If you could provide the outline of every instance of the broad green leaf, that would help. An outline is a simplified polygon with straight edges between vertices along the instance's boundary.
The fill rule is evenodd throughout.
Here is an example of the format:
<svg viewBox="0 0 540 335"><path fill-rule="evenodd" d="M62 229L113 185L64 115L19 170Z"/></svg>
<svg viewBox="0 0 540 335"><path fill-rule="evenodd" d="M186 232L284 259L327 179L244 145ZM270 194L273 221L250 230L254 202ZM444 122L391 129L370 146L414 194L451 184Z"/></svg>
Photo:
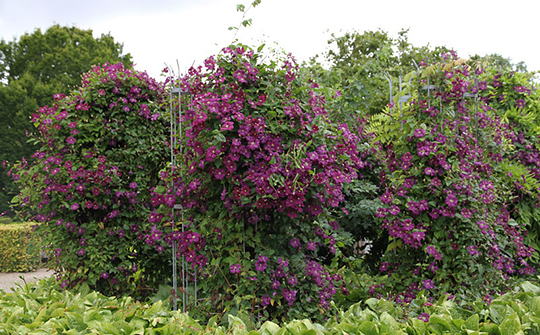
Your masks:
<svg viewBox="0 0 540 335"><path fill-rule="evenodd" d="M468 318L462 326L464 330L469 330L478 331L479 329L479 318L478 314L474 314Z"/></svg>
<svg viewBox="0 0 540 335"><path fill-rule="evenodd" d="M260 328L259 331L261 335L272 335L276 334L279 330L280 329L279 325L276 324L270 321L266 321Z"/></svg>
<svg viewBox="0 0 540 335"><path fill-rule="evenodd" d="M358 333L358 327L355 325L349 322L343 322L343 321L338 324L332 327L332 329L335 329L340 331L343 333L351 334L355 334Z"/></svg>
<svg viewBox="0 0 540 335"><path fill-rule="evenodd" d="M540 287L531 283L532 282L526 281L520 285L522 289L526 292L532 292L536 295L540 295Z"/></svg>
<svg viewBox="0 0 540 335"><path fill-rule="evenodd" d="M92 321L100 321L104 320L104 318L97 310L93 309L83 314L83 321L84 323L88 323Z"/></svg>
<svg viewBox="0 0 540 335"><path fill-rule="evenodd" d="M378 335L379 333L379 329L376 322L372 321L365 321L359 325L358 329L362 334L369 335Z"/></svg>
<svg viewBox="0 0 540 335"><path fill-rule="evenodd" d="M431 315L429 319L429 327L437 334L444 334L451 331L451 326L448 320L450 318L446 315Z"/></svg>
<svg viewBox="0 0 540 335"><path fill-rule="evenodd" d="M519 335L524 334L523 330L522 329L519 317L517 313L515 313L511 315L505 318L505 320L499 325L501 332L505 335Z"/></svg>
<svg viewBox="0 0 540 335"><path fill-rule="evenodd" d="M67 321L68 326L72 329L76 330L80 332L86 329L87 327L83 320L83 316L77 313L72 312L68 312L64 315L66 315Z"/></svg>
<svg viewBox="0 0 540 335"><path fill-rule="evenodd" d="M137 317L133 317L129 322L129 325L134 328L137 329L144 329L147 325L148 327L148 321L140 317L136 316Z"/></svg>
<svg viewBox="0 0 540 335"><path fill-rule="evenodd" d="M400 328L400 324L389 314L385 311L381 314L380 319L380 323L381 323L380 327L380 331L383 333L387 333L393 331L399 330Z"/></svg>
<svg viewBox="0 0 540 335"><path fill-rule="evenodd" d="M489 314L494 323L501 324L502 322L505 318L513 313L513 310L507 306L506 302L502 301L492 301L489 307Z"/></svg>
<svg viewBox="0 0 540 335"><path fill-rule="evenodd" d="M394 305L390 302L386 300L382 299L380 299L378 304L378 308L379 312L386 312L388 316L393 315L394 315L395 311L395 309Z"/></svg>
<svg viewBox="0 0 540 335"><path fill-rule="evenodd" d="M413 334L427 334L427 323L421 320L417 319L411 319L407 322L409 322L409 327L413 330Z"/></svg>
<svg viewBox="0 0 540 335"><path fill-rule="evenodd" d="M121 334L118 328L115 326L110 322L102 322L97 325L96 325L95 329L99 331L104 334L119 335Z"/></svg>
<svg viewBox="0 0 540 335"><path fill-rule="evenodd" d="M247 328L243 320L238 317L228 314L228 318L229 328L231 330L233 334L246 334L247 332Z"/></svg>

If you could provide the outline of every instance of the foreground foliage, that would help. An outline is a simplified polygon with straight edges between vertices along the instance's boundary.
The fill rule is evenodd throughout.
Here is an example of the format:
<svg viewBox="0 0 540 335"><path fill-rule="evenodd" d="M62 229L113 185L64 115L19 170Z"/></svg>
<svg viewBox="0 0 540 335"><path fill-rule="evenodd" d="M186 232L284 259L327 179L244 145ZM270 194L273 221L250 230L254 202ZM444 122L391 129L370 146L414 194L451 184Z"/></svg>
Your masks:
<svg viewBox="0 0 540 335"><path fill-rule="evenodd" d="M529 282L524 282L513 290L493 300L489 305L480 301L473 302L468 309L461 308L445 296L433 305L420 296L403 309L386 300L369 299L355 304L346 310L335 310L332 316L323 324L314 323L308 319L291 321L281 326L269 320L261 324L254 323L241 314L234 316L230 314L222 320L213 317L206 325L202 325L187 314L166 309L161 300L149 305L138 302L129 297L118 299L110 298L84 288L77 292L61 290L55 284L53 279L45 279L40 282L22 285L13 293L0 292L0 334L50 334L54 333L73 334L258 334L427 334L538 334L540 330L540 287Z"/></svg>

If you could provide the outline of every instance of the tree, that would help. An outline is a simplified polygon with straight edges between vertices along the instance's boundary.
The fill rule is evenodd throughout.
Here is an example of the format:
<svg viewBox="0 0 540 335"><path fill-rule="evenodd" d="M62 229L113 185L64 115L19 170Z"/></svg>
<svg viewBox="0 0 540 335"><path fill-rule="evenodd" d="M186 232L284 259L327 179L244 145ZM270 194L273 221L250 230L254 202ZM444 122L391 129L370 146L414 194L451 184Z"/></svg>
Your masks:
<svg viewBox="0 0 540 335"><path fill-rule="evenodd" d="M131 54L123 54L123 45L114 41L112 36L104 34L95 39L91 30L82 30L75 27L62 27L55 24L44 33L40 29L9 42L2 39L0 45L0 160L12 164L24 157L28 158L35 150L35 146L27 143L27 133L35 133L35 128L29 121L30 117L39 107L52 104L54 94L66 93L80 82L81 75L91 69L92 65L121 62L131 64ZM0 165L0 214L9 210L8 202L16 193L10 180L6 176L7 164Z"/></svg>
<svg viewBox="0 0 540 335"><path fill-rule="evenodd" d="M428 46L416 47L408 42L407 30L400 31L397 38L390 37L387 32L380 31L348 32L341 36L333 36L327 43L332 46L325 56L325 61L330 63L330 67L326 72L319 66L313 66L312 72L318 73L320 83L341 91L342 95L341 101L334 109L333 117L348 121L350 126L357 121L358 116L374 115L380 113L389 102L389 79L392 79L393 93L398 90L399 76L407 73L416 69L415 63L430 62L438 61L442 52L449 51L444 47L431 48Z"/></svg>

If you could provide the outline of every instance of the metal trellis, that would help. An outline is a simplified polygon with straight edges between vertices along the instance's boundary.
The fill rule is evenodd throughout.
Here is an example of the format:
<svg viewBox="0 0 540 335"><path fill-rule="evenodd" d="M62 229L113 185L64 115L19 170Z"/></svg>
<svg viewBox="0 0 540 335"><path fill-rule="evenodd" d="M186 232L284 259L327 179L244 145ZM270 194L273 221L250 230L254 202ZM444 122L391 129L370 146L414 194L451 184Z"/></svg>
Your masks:
<svg viewBox="0 0 540 335"><path fill-rule="evenodd" d="M180 79L180 72L178 68L178 75L177 80L170 80L170 86L169 108L170 114L170 163L171 175L177 170L180 171L180 178L183 178L183 159L177 160L178 156L182 157L183 150L182 143L182 97L186 95L179 85ZM178 243L176 239L172 240L172 261L173 283L173 306L174 310L178 310L178 274L178 270L180 267L181 283L181 290L182 311L185 312L189 301L189 268L184 255L180 255L180 264L178 264ZM172 221L171 228L175 231L180 228L182 233L185 234L184 215L183 206L180 204L175 204L172 210ZM195 269L193 273L194 293L194 302L197 303L197 274ZM170 185L175 195L177 189L173 179ZM174 72L169 66L169 71L173 74L172 78L174 78ZM181 227L177 226L179 221Z"/></svg>

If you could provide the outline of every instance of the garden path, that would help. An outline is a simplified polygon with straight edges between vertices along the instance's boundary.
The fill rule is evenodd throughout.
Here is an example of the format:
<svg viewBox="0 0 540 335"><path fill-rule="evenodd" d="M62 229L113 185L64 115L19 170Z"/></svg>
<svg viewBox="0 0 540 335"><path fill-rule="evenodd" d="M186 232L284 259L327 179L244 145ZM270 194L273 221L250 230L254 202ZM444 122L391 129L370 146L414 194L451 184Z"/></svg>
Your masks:
<svg viewBox="0 0 540 335"><path fill-rule="evenodd" d="M24 281L20 277L22 276L27 283L42 279L51 276L53 272L44 268L41 268L34 272L20 273L15 272L13 273L0 273L0 290L3 290L7 292L13 292L12 288L16 288L15 283L24 284Z"/></svg>

